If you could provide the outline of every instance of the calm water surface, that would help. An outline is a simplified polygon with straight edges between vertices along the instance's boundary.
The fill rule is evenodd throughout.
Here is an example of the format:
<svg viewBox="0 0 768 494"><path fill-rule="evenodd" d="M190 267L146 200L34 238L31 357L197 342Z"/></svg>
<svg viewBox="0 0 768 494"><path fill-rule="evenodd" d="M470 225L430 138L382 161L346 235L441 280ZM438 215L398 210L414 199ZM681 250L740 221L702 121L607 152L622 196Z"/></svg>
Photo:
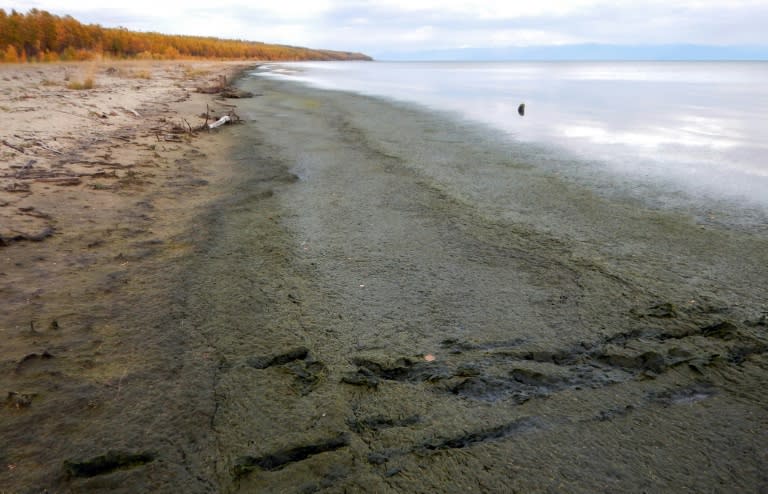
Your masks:
<svg viewBox="0 0 768 494"><path fill-rule="evenodd" d="M476 62L399 63L379 62L306 62L264 66L257 74L297 81L324 88L354 92L421 104L490 126L508 139L533 145L530 157L548 154L547 166L557 167L558 171L604 186L609 183L645 196L664 192L665 202L722 200L764 210L768 207L768 63L762 62ZM525 117L517 115L518 104L526 103Z"/></svg>

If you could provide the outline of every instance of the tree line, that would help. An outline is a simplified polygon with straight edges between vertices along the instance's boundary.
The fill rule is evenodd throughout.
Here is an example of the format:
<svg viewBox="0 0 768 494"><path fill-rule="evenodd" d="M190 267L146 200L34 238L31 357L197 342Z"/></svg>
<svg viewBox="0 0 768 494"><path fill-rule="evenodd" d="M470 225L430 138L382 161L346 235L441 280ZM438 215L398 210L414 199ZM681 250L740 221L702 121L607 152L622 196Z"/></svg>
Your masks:
<svg viewBox="0 0 768 494"><path fill-rule="evenodd" d="M25 14L12 10L10 15L0 8L0 61L10 63L89 60L102 57L117 59L198 59L259 60L370 60L368 56L358 53L314 49L239 40L232 40L209 37L170 35L151 32L136 32L121 28L106 28L96 24L83 24L70 16L57 16L35 8Z"/></svg>

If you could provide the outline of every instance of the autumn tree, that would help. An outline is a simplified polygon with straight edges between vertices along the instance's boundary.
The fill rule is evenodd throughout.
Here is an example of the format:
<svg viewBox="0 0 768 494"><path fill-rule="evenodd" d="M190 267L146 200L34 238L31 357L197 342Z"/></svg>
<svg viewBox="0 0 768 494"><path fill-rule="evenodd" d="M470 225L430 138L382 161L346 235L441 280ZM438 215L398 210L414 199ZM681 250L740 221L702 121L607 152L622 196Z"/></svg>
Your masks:
<svg viewBox="0 0 768 494"><path fill-rule="evenodd" d="M9 44L3 54L3 62L10 63L18 63L20 59L19 58L16 48L12 45Z"/></svg>
<svg viewBox="0 0 768 494"><path fill-rule="evenodd" d="M83 60L104 55L114 58L170 59L191 58L280 60L321 60L370 59L360 54L285 46L238 40L226 40L209 37L179 36L150 33L133 32L123 28L104 28L98 25L85 25L70 16L57 16L34 8L24 15L14 10L9 14L0 8L0 47L7 47L4 51L0 50L2 61L20 61Z"/></svg>

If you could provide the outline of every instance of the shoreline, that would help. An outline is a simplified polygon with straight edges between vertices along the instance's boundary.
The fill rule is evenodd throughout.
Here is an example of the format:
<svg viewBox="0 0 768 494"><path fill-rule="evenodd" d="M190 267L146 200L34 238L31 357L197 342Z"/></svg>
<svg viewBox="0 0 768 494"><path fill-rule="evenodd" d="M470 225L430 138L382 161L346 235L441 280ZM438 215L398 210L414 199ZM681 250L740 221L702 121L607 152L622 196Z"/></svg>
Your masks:
<svg viewBox="0 0 768 494"><path fill-rule="evenodd" d="M204 137L167 152L168 175L135 177L155 181L149 197L118 194L117 222L104 226L101 245L87 235L5 246L30 256L14 269L26 276L2 279L5 295L19 279L17 324L6 332L0 392L13 391L0 415L9 446L0 446L0 486L117 492L336 492L340 491L415 492L539 490L606 491L704 490L718 483L749 491L768 482L759 468L765 436L758 427L768 420L762 389L768 366L765 309L766 238L697 225L683 217L612 202L520 162L510 168L508 148L466 140L465 129L430 113L361 96L311 89L288 83L243 78L237 85L260 96L237 104L243 123L210 140ZM500 165L504 174L491 175L517 199L515 214L501 216L463 193L478 174ZM68 267L51 277L40 267L53 261ZM52 280L40 293L27 280Z"/></svg>
<svg viewBox="0 0 768 494"><path fill-rule="evenodd" d="M509 151L519 160L559 175L569 182L575 182L611 199L632 199L642 207L673 209L677 212L695 211L697 222L744 229L765 228L768 218L768 203L761 191L760 166L754 163L761 155L756 151L761 141L759 131L746 132L739 148L742 156L724 153L701 157L705 144L684 151L669 149L661 145L656 153L641 145L635 147L617 142L591 145L588 137L574 138L558 134L557 126L579 125L581 116L574 109L575 102L558 101L550 87L550 95L538 93L531 84L509 78L509 94L522 93L537 101L529 101L529 118L516 118L516 105L506 104L502 94L492 91L487 97L495 103L474 101L457 90L456 83L465 86L468 91L477 92L484 77L489 77L494 73L472 68L449 69L450 63L432 68L423 66L397 69L398 63L388 68L384 62L383 68L357 71L339 64L340 71L308 68L308 73L286 79L301 81L311 86L362 93L405 106L415 105L442 113L459 122L474 122L479 129L475 138L491 141L513 141ZM603 111L624 113L637 125L637 107L618 103L615 108L595 108L594 125L610 128L620 142L623 126L608 119ZM685 107L672 106L653 113L646 121L647 132L657 124L667 127L666 138L684 131L674 124L673 115L686 114ZM704 84L702 91L711 96L695 114L704 119L707 114L717 120L714 92L738 92L737 88L719 83ZM743 105L730 116L753 128L760 128L759 113L746 112ZM569 100L583 100L585 96L577 92L578 88L558 79L559 71L553 69L552 78L575 93ZM520 70L547 71L529 62L507 63L505 70L512 71L518 63ZM437 73L457 72L455 84L439 83L433 79ZM420 86L411 78L424 78L423 86L435 88L429 95L414 89ZM627 95L632 94L626 83L620 82L614 91ZM715 159L721 160L723 172L713 176ZM403 82L397 83L388 75L402 70ZM652 77L664 80L668 73L651 70ZM713 134L712 146L716 148L724 136ZM368 77L379 80L369 87L363 82ZM650 138L642 128L635 128L634 133ZM615 93L609 91L605 101L615 100ZM746 155L752 155L754 165L749 167ZM676 69L687 74L684 64ZM410 93L401 86L414 88ZM283 79L279 71L273 77ZM661 133L656 138L665 139Z"/></svg>

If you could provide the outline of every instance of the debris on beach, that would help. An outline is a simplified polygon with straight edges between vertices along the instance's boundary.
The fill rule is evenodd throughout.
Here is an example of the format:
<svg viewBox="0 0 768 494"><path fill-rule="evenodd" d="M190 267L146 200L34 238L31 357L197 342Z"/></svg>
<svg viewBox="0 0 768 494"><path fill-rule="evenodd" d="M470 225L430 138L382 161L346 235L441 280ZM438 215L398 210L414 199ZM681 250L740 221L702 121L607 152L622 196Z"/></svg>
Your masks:
<svg viewBox="0 0 768 494"><path fill-rule="evenodd" d="M128 469L142 466L155 460L157 456L155 452L147 452L133 453L118 451L109 451L107 454L83 461L65 461L63 465L63 469L66 476L72 478L88 478L110 473L122 469Z"/></svg>
<svg viewBox="0 0 768 494"><path fill-rule="evenodd" d="M201 115L205 120L205 123L197 130L212 130L227 124L240 123L240 118L236 113L234 108L230 109L226 114L217 118L216 116L212 114L211 109L207 104L206 107L206 112ZM209 119L214 119L214 121L209 123Z"/></svg>
<svg viewBox="0 0 768 494"><path fill-rule="evenodd" d="M254 96L253 93L239 89L229 85L226 75L220 75L212 85L206 86L200 86L196 88L197 92L205 94L217 94L221 98L239 99L244 98L250 98Z"/></svg>
<svg viewBox="0 0 768 494"><path fill-rule="evenodd" d="M5 403L6 407L15 409L19 410L31 406L33 399L38 395L35 393L23 393L11 391L9 391Z"/></svg>

